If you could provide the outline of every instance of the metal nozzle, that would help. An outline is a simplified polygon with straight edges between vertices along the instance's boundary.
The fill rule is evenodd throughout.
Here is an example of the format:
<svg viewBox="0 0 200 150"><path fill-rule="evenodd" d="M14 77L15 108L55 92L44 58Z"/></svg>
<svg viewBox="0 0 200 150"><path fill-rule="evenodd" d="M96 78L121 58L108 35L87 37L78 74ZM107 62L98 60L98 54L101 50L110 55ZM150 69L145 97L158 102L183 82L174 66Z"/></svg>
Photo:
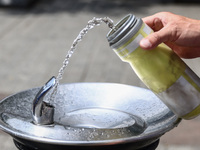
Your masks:
<svg viewBox="0 0 200 150"><path fill-rule="evenodd" d="M54 86L56 82L56 78L54 77L52 77L40 90L37 94L33 102L32 109L32 111L33 123L37 125L48 125L53 124L54 120L53 118L54 116L54 107L47 103L43 101L44 96L47 94L50 89Z"/></svg>

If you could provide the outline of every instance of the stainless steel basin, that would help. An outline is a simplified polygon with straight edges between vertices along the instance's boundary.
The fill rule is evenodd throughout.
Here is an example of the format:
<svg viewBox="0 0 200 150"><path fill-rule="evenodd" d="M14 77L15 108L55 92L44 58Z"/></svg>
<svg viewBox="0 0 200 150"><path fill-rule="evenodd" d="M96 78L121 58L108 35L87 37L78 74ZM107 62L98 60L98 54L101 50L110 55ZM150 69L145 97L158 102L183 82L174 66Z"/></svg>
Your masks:
<svg viewBox="0 0 200 150"><path fill-rule="evenodd" d="M9 134L17 141L34 149L46 149L50 150L55 148L62 149L72 148L79 149L90 149L96 147L105 147L104 149L117 145L131 144L132 149L137 149L143 147L156 141L166 132L177 126L180 121L150 90L137 87L112 83L72 83L72 84L59 85L57 94L52 104L55 108L54 117L54 123L50 125L35 125L33 122L31 110L33 101L40 88L36 88L18 93L6 98L0 102L0 128L4 131Z"/></svg>

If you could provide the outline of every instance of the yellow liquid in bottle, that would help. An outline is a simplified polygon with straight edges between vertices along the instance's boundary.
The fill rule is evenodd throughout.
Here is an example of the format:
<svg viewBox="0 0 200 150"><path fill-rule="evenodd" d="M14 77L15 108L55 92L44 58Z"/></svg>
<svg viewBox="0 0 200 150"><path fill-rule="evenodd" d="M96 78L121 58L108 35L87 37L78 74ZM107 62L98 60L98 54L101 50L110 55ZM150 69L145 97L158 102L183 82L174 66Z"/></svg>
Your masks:
<svg viewBox="0 0 200 150"><path fill-rule="evenodd" d="M140 48L139 48L132 53L128 58L127 56L127 60L135 71L138 76L146 85L149 88L154 92L157 93L164 91L172 85L182 74L185 70L185 64L173 51L163 44L160 44L158 47L153 50L147 51Z"/></svg>

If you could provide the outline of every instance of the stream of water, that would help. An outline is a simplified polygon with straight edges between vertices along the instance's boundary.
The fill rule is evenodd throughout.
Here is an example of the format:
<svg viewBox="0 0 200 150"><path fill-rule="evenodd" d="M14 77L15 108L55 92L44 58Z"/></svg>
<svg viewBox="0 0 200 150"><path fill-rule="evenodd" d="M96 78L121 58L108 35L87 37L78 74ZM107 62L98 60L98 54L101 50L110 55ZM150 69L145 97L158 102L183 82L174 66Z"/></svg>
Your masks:
<svg viewBox="0 0 200 150"><path fill-rule="evenodd" d="M96 26L100 25L103 22L107 24L109 28L113 29L114 27L113 21L108 17L100 18L95 18L95 17L91 20L89 20L85 28L82 29L79 34L73 42L70 49L68 51L63 62L63 64L59 71L57 76L56 79L56 83L50 96L50 100L51 102L54 98L56 94L58 86L60 81L63 77L64 72L67 66L68 66L69 60L73 54L78 44L84 37L88 32L90 30Z"/></svg>

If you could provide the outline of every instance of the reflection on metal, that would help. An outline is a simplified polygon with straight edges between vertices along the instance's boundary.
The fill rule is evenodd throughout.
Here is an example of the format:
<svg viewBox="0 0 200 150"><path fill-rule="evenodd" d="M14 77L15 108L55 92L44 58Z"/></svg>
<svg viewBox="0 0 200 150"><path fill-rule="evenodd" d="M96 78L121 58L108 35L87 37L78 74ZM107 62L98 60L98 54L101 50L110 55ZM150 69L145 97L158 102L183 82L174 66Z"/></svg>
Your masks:
<svg viewBox="0 0 200 150"><path fill-rule="evenodd" d="M33 118L33 123L37 125L48 125L53 123L54 111L54 107L43 101L43 99L47 93L55 84L55 77L52 77L40 90L37 94L33 102L32 112Z"/></svg>
<svg viewBox="0 0 200 150"><path fill-rule="evenodd" d="M126 85L110 83L73 83L71 84L59 85L56 96L53 102L54 108L54 121L53 125L36 125L32 123L33 117L31 112L33 101L40 88L31 89L6 98L0 102L0 128L7 133L14 137L14 139L23 144L27 144L34 149L54 150L57 149L61 150L70 149L78 149L82 147L89 150L95 149L94 147L102 146L107 147L113 147L109 149L117 149L115 145L129 145L133 149L137 149L151 144L158 140L163 134L177 126L180 121L150 90Z"/></svg>

